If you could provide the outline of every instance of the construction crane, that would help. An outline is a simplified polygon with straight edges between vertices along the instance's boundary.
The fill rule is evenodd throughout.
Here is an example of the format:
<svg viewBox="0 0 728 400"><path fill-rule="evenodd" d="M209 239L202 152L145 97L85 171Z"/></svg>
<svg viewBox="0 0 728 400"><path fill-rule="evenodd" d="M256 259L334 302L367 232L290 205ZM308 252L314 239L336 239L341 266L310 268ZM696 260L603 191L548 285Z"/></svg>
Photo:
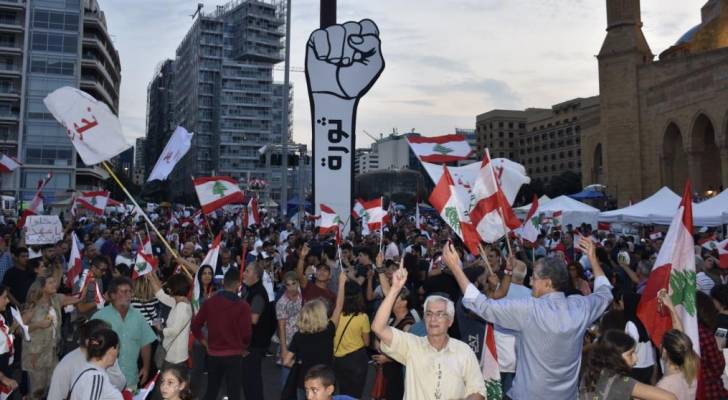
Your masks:
<svg viewBox="0 0 728 400"><path fill-rule="evenodd" d="M304 73L305 71L306 70L302 67L297 67L291 66L290 69L291 72ZM283 71L285 70L284 66L275 66L273 69L276 71Z"/></svg>
<svg viewBox="0 0 728 400"><path fill-rule="evenodd" d="M204 6L204 4L202 3L198 3L197 8L197 9L191 16L192 19L194 19L201 11Z"/></svg>

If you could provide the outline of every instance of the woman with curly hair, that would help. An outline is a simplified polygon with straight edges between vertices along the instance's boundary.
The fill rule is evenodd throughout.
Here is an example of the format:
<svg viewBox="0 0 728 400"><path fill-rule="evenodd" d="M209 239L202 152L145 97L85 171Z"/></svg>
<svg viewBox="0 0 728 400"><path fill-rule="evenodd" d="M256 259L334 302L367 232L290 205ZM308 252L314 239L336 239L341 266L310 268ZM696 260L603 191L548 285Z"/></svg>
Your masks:
<svg viewBox="0 0 728 400"><path fill-rule="evenodd" d="M636 343L632 337L622 331L614 330L609 330L602 335L599 342L587 346L583 355L581 369L581 382L579 396L580 400L619 400L631 398L636 398L644 400L677 400L674 394L662 389L641 383L629 377L630 370L637 361L636 350Z"/></svg>

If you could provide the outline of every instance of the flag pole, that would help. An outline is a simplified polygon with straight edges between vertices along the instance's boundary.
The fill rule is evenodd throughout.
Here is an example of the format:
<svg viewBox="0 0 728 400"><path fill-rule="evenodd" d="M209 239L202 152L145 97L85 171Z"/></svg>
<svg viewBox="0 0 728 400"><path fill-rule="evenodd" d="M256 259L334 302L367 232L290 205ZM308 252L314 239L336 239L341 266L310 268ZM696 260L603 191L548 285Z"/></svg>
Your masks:
<svg viewBox="0 0 728 400"><path fill-rule="evenodd" d="M145 220L151 226L153 230L166 247L175 258L180 258L179 254L174 250L152 222L147 215L141 208L136 201L131 195L123 184L106 161L102 161L102 164L107 171L134 205L138 209ZM187 267L185 265L181 264L186 271ZM191 271L187 271L188 273Z"/></svg>
<svg viewBox="0 0 728 400"><path fill-rule="evenodd" d="M386 218L382 218L382 220L380 223L380 233L379 250L380 254L382 252L383 240L383 227L385 219ZM383 209L383 197L380 197L380 201L382 209Z"/></svg>

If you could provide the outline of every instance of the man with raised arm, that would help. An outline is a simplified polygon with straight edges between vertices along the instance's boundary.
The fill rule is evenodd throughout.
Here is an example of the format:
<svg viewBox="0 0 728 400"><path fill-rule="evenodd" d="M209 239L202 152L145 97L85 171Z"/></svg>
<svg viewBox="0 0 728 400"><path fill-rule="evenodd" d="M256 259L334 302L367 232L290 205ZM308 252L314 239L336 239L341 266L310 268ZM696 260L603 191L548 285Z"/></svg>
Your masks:
<svg viewBox="0 0 728 400"><path fill-rule="evenodd" d="M454 323L454 303L445 297L433 295L426 299L424 306L427 336L422 338L387 325L392 309L400 291L407 281L407 271L403 266L402 260L399 267L392 277L392 284L376 314L372 324L372 329L380 340L382 352L406 367L405 384L405 399L429 400L446 399L486 400L486 388L476 356L467 344L448 336L448 328Z"/></svg>
<svg viewBox="0 0 728 400"><path fill-rule="evenodd" d="M576 399L578 379L584 334L593 322L600 317L612 300L611 287L600 266L595 253L594 242L583 238L578 247L588 256L595 276L594 291L590 296L565 296L564 291L568 288L569 276L566 266L559 257L546 257L536 262L532 279L532 298L512 300L507 299L493 300L478 291L469 281L461 269L458 255L450 243L444 248L443 257L456 279L464 295L463 304L484 319L497 325L515 332L517 361L515 378L511 389L507 394L512 400L539 399Z"/></svg>

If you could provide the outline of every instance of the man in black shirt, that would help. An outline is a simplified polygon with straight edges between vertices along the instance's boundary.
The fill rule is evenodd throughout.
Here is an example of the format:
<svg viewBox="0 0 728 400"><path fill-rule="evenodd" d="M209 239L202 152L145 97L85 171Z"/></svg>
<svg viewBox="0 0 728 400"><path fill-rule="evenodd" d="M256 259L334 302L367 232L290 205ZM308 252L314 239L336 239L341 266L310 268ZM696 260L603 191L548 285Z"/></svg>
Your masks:
<svg viewBox="0 0 728 400"><path fill-rule="evenodd" d="M270 344L271 338L275 331L277 322L275 318L275 302L269 302L268 294L262 283L263 269L257 261L248 265L243 274L244 287L242 297L250 306L252 327L252 337L248 353L243 360L243 389L246 399L263 399L263 392L261 364L266 350Z"/></svg>
<svg viewBox="0 0 728 400"><path fill-rule="evenodd" d="M11 301L18 306L26 301L27 292L35 279L35 273L27 268L29 252L27 248L23 247L18 247L13 249L14 263L14 267L9 269L5 274L2 283L10 289Z"/></svg>

